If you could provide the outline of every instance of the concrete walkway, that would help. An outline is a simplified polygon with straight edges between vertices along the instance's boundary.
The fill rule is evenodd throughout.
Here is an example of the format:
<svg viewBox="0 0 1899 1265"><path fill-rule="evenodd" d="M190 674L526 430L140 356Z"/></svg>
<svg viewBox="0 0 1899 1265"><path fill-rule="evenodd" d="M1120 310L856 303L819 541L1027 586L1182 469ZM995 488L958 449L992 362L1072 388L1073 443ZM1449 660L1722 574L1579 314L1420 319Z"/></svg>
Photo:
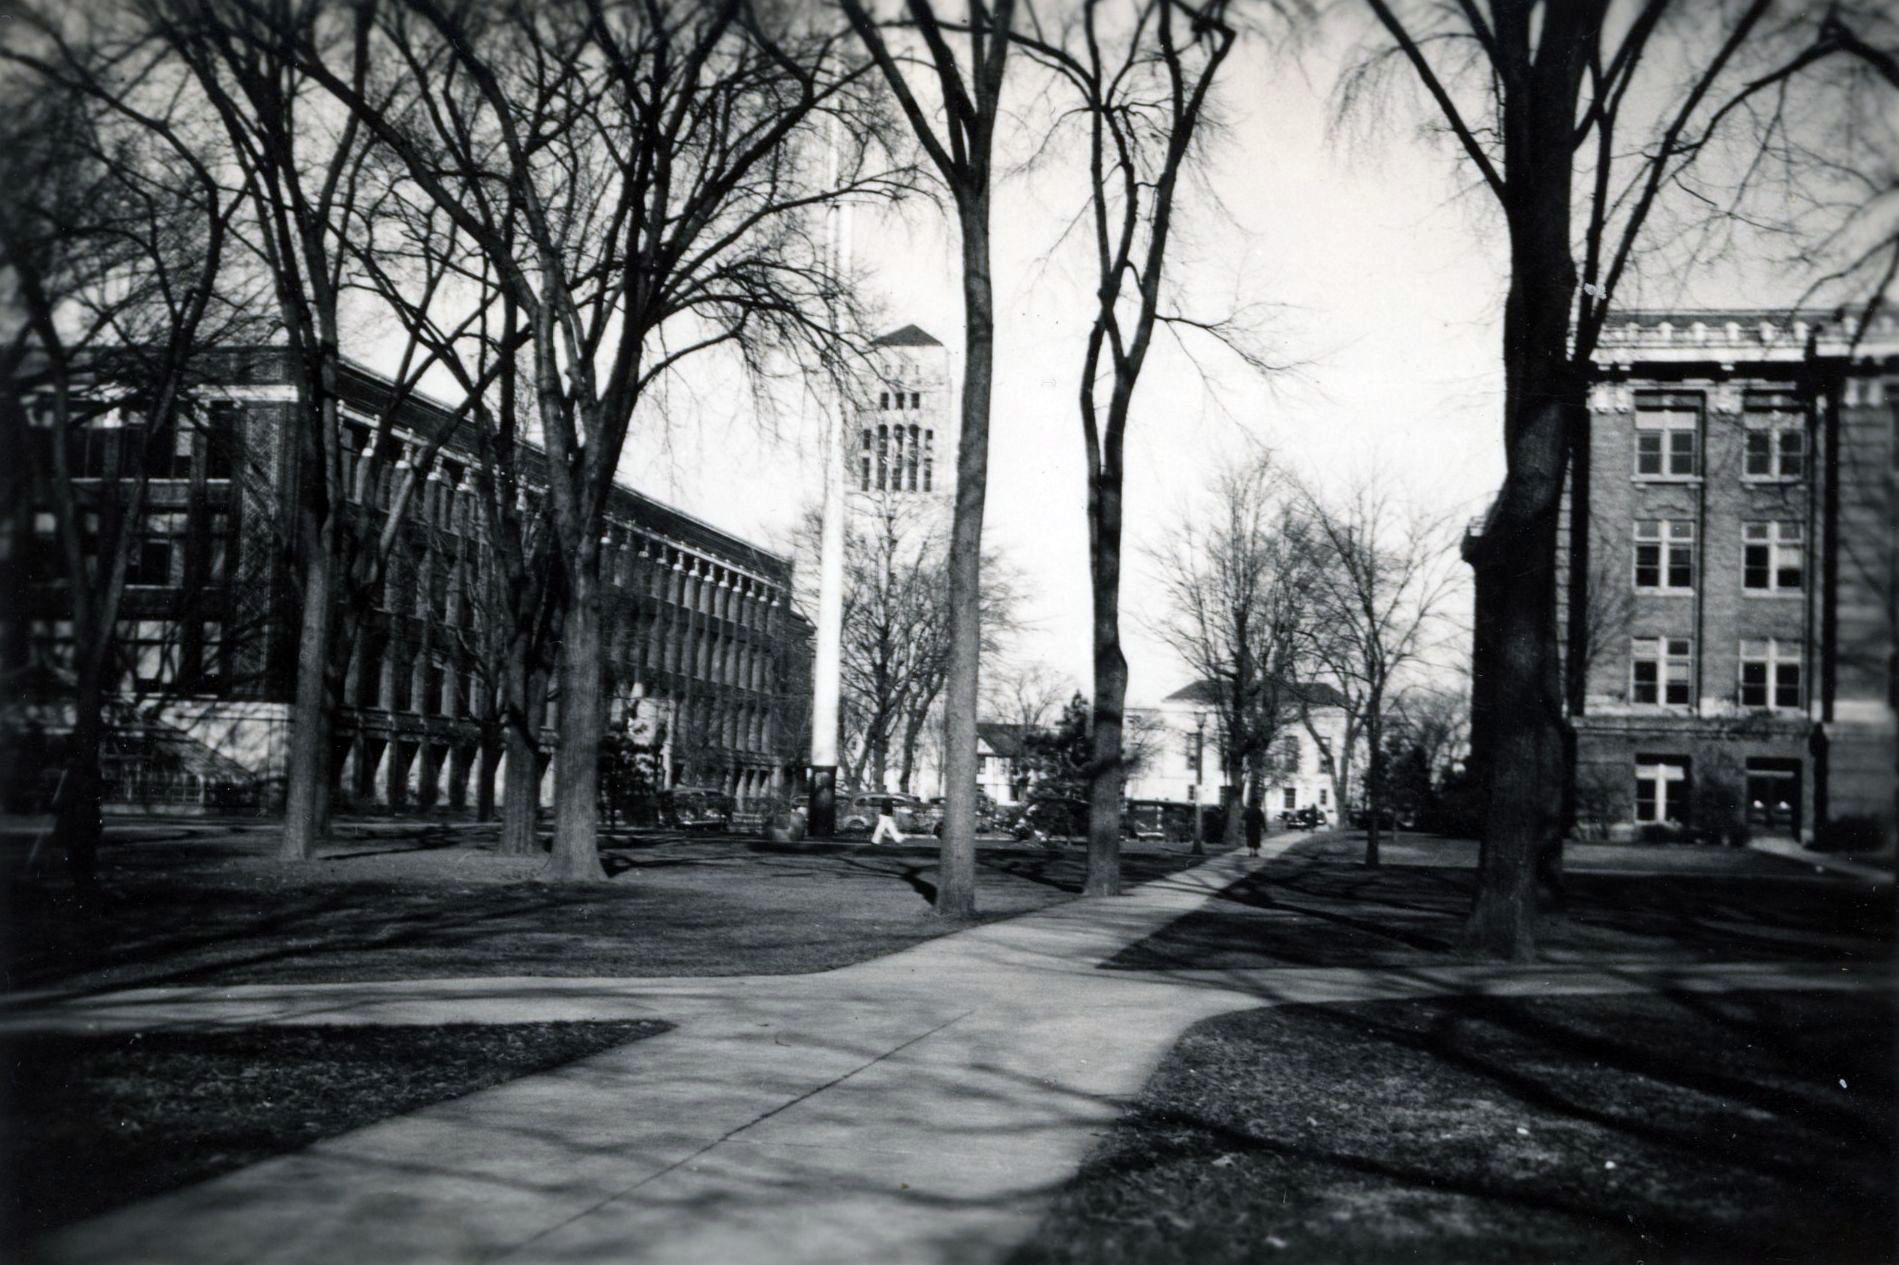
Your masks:
<svg viewBox="0 0 1899 1265"><path fill-rule="evenodd" d="M1740 964L1714 967L1317 969L1159 974L1096 970L1104 958L1198 906L1255 863L1238 853L1142 887L1125 899L1083 901L924 943L895 955L819 975L708 979L496 980L149 990L0 1009L0 1028L146 1028L168 1024L504 1022L564 1018L656 1017L678 1025L673 1032L389 1121L62 1230L34 1244L34 1259L61 1262L533 1262L992 1262L1006 1257L1187 1026L1218 1013L1265 1004L1476 992L1630 992L1669 988L1892 988L1889 969Z"/></svg>

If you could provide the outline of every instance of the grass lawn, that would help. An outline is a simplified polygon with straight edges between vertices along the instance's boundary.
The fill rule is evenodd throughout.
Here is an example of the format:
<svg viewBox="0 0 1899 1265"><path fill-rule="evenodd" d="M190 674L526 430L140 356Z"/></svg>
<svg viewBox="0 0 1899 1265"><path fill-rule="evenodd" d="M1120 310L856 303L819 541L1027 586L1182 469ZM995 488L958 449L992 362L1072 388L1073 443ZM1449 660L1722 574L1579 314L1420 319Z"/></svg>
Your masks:
<svg viewBox="0 0 1899 1265"><path fill-rule="evenodd" d="M101 907L83 911L62 900L57 878L8 883L11 909L0 909L6 988L93 989L172 984L360 981L500 975L581 976L717 975L814 972L869 959L967 925L938 919L931 909L937 858L934 841L882 848L860 843L782 845L736 838L618 838L603 851L610 882L556 886L535 880L541 861L495 856L492 829L371 830L345 839L316 861L283 864L272 857L277 835L257 825L160 824L101 850ZM979 921L1011 917L1078 896L1084 875L1083 850L987 844L978 850ZM1197 862L1183 847L1129 846L1123 872L1131 884L1157 877ZM7 850L16 862L25 849L17 839Z"/></svg>
<svg viewBox="0 0 1899 1265"><path fill-rule="evenodd" d="M22 1238L138 1199L217 1175L364 1125L575 1060L669 1028L654 1020L497 1025L281 1027L201 1031L166 1030L116 1035L29 1035L0 1040L0 1082L6 1126L0 1142L0 1237L8 1227Z"/></svg>
<svg viewBox="0 0 1899 1265"><path fill-rule="evenodd" d="M1695 872L1680 858L1657 874L1571 868L1566 877L1568 908L1545 916L1539 931L1539 949L1545 960L1575 962L1649 961L1889 960L1894 948L1893 891L1837 878L1817 879L1777 860L1730 855L1703 859L1747 867L1738 872ZM1461 864L1396 863L1370 871L1354 860L1349 841L1318 840L1246 875L1202 908L1121 952L1108 965L1121 969L1246 969L1292 966L1416 965L1459 959L1461 926L1470 906L1475 871ZM1420 847L1413 861L1428 862L1436 853Z"/></svg>
<svg viewBox="0 0 1899 1265"><path fill-rule="evenodd" d="M1465 998L1265 1009L1219 1017L1190 1030L1148 1084L1138 1104L1105 1140L1013 1265L1073 1263L1390 1262L1454 1265L1548 1261L1867 1263L1895 1259L1894 999L1870 994L1755 993L1708 996Z"/></svg>

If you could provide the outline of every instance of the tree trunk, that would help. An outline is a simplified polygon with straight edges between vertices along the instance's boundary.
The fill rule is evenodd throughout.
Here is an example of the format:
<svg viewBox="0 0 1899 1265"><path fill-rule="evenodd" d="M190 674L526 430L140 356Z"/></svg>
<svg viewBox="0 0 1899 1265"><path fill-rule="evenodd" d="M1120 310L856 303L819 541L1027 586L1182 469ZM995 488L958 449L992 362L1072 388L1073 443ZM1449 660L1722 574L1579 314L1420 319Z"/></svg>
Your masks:
<svg viewBox="0 0 1899 1265"><path fill-rule="evenodd" d="M965 315L965 363L955 497L949 561L950 648L945 700L946 761L945 814L940 851L936 912L943 917L964 918L975 914L976 755L981 635L981 554L994 348L994 316L988 228L988 194L985 188L959 196Z"/></svg>
<svg viewBox="0 0 1899 1265"><path fill-rule="evenodd" d="M1489 694L1490 727L1486 745L1486 821L1477 892L1467 930L1472 943L1486 952L1508 960L1527 961L1534 958L1537 868L1542 851L1558 826L1562 751L1559 701L1552 690L1556 652L1554 609L1555 513L1534 518L1494 555L1485 541L1477 619L1494 626L1497 652L1476 687Z"/></svg>
<svg viewBox="0 0 1899 1265"><path fill-rule="evenodd" d="M1380 712L1382 705L1381 692L1374 691L1371 696L1367 727L1369 746L1367 773L1367 797L1368 805L1365 865L1369 868L1378 868L1380 864L1380 812L1383 806L1383 760L1380 746L1382 731Z"/></svg>
<svg viewBox="0 0 1899 1265"><path fill-rule="evenodd" d="M1567 360L1568 302L1573 286L1565 220L1554 228L1541 224L1521 236L1506 315L1507 447L1510 467L1493 519L1470 553L1478 577L1476 619L1491 655L1476 665L1476 713L1484 716L1485 836L1467 935L1475 947L1506 960L1527 961L1535 957L1536 877L1549 849L1559 847L1564 748L1561 675L1555 602L1557 533L1562 482L1571 426L1585 405L1584 393Z"/></svg>
<svg viewBox="0 0 1899 1265"><path fill-rule="evenodd" d="M484 823L495 819L495 780L500 764L504 738L502 728L490 716L481 723L476 776L476 821Z"/></svg>
<svg viewBox="0 0 1899 1265"><path fill-rule="evenodd" d="M302 623L300 627L294 694L290 715L290 740L286 773L286 798L283 837L279 855L284 860L310 860L323 836L323 805L322 784L326 776L328 737L328 683L333 605L331 598L333 552L330 522L318 522L316 508L307 505L298 511L304 522L300 534L303 550L301 597Z"/></svg>
<svg viewBox="0 0 1899 1265"><path fill-rule="evenodd" d="M82 669L76 685L73 729L64 777L59 787L53 835L64 856L73 891L82 902L90 901L97 893L97 854L102 834L103 779L99 759L104 729L104 693L99 671Z"/></svg>
<svg viewBox="0 0 1899 1265"><path fill-rule="evenodd" d="M1121 487L1118 472L1090 475L1093 688L1090 743L1088 850L1084 895L1111 896L1122 892L1120 865L1124 779L1125 705L1128 671L1119 633L1119 597L1121 526Z"/></svg>
<svg viewBox="0 0 1899 1265"><path fill-rule="evenodd" d="M501 855L526 856L539 852L538 828L541 772L540 734L545 720L547 670L530 661L532 652L525 634L510 638L504 688L504 737L506 754L499 848Z"/></svg>
<svg viewBox="0 0 1899 1265"><path fill-rule="evenodd" d="M587 548L576 560L569 575L570 599L563 628L558 739L556 758L554 839L548 869L549 878L559 881L593 881L606 879L598 851L599 752L605 721L603 635L597 552Z"/></svg>
<svg viewBox="0 0 1899 1265"><path fill-rule="evenodd" d="M1222 835L1222 847L1231 850L1243 846L1244 840L1243 820L1241 808L1245 776L1244 758L1231 758L1223 772L1225 784L1221 789L1221 801L1223 814Z"/></svg>

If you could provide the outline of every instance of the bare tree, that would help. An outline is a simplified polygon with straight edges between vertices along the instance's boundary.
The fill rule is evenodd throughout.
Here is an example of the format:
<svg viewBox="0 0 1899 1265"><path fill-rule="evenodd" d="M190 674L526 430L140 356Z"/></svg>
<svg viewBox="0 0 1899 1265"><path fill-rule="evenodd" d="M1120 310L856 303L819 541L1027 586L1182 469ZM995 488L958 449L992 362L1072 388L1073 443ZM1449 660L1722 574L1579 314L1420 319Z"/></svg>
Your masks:
<svg viewBox="0 0 1899 1265"><path fill-rule="evenodd" d="M1359 100L1389 66L1408 67L1500 212L1507 232L1509 285L1503 317L1504 443L1508 471L1481 534L1466 546L1477 579L1473 756L1487 787L1486 831L1468 934L1478 947L1502 957L1525 961L1534 954L1538 862L1560 849L1566 739L1555 610L1559 505L1567 463L1582 434L1591 361L1616 297L1650 246L1660 207L1672 193L1731 207L1733 196L1690 188L1695 171L1752 102L1841 50L1838 37L1804 14L1785 19L1770 0L1687 6L1647 0L1631 9L1579 0L1447 5L1365 0L1391 44L1345 80L1345 103Z"/></svg>
<svg viewBox="0 0 1899 1265"><path fill-rule="evenodd" d="M0 54L10 74L0 90L0 183L0 256L21 316L0 341L0 426L19 463L8 463L6 500L14 520L12 559L46 562L40 574L13 574L15 585L57 577L69 606L72 723L56 807L55 835L80 895L93 891L104 787L100 764L108 695L121 677L120 610L133 560L147 540L147 490L155 468L169 476L202 430L216 444L195 389L212 377L215 350L248 334L243 289L224 268L238 201L221 186L193 131L189 103L152 81L154 58L141 27L116 9L79 17L20 8L0 28ZM158 651L175 659L191 649L199 663L168 665L194 686L219 647L201 644L194 630ZM5 595L9 619L24 622L30 603L20 587ZM26 630L15 630L8 652L21 652ZM50 532L19 516L49 516ZM174 629L192 612L173 607Z"/></svg>
<svg viewBox="0 0 1899 1265"><path fill-rule="evenodd" d="M312 72L401 160L412 182L469 237L521 313L527 337L564 600L552 875L566 880L604 877L596 850L598 749L604 722L602 539L606 508L627 435L643 402L686 360L721 349L757 380L777 349L827 358L848 300L820 245L815 209L838 195L890 189L888 174L865 168L878 136L861 88L867 71L841 57L839 34L817 29L805 15L744 2L469 6L418 0L371 10L396 60L414 71L415 104L400 116L377 108L358 85L313 63ZM832 133L847 148L836 184L814 179L806 150L833 114L847 120Z"/></svg>
<svg viewBox="0 0 1899 1265"><path fill-rule="evenodd" d="M1225 814L1225 844L1237 847L1243 835L1239 802L1257 758L1268 752L1296 702L1297 656L1302 652L1314 545L1289 484L1267 458L1220 473L1206 514L1185 516L1153 559L1165 608L1155 628L1194 674L1209 685L1223 772L1222 803ZM1259 778L1253 778L1254 803L1260 794Z"/></svg>
<svg viewBox="0 0 1899 1265"><path fill-rule="evenodd" d="M1125 437L1134 397L1158 325L1169 317L1163 287L1179 186L1206 114L1209 92L1236 39L1224 0L1149 0L1114 7L1086 0L1054 27L1035 20L1014 39L1073 92L1074 118L1086 132L1089 219L1096 274L1095 304L1079 377L1078 406L1087 460L1093 667L1087 895L1115 895L1121 891L1119 857L1125 761L1124 713L1128 671L1119 631Z"/></svg>
<svg viewBox="0 0 1899 1265"><path fill-rule="evenodd" d="M1420 655L1453 581L1452 556L1441 522L1400 505L1381 482L1367 478L1341 496L1330 497L1303 487L1299 497L1312 556L1305 574L1307 610L1301 638L1308 669L1336 688L1346 717L1342 746L1334 755L1340 810L1346 807L1354 751L1362 737L1368 750L1366 866L1379 865L1380 813L1385 807L1383 754L1387 706L1399 674Z"/></svg>
<svg viewBox="0 0 1899 1265"><path fill-rule="evenodd" d="M990 402L993 374L995 316L990 257L990 218L993 140L1000 115L1015 0L969 0L960 38L967 44L967 68L949 41L957 34L940 17L930 0L905 0L905 21L923 46L918 56L894 44L861 0L841 0L843 10L891 91L954 203L961 240L964 313L964 369L949 582L951 656L945 695L946 795L936 909L944 917L969 917L975 912L976 741L981 647L982 525L986 493ZM911 79L933 84L944 117L939 131Z"/></svg>

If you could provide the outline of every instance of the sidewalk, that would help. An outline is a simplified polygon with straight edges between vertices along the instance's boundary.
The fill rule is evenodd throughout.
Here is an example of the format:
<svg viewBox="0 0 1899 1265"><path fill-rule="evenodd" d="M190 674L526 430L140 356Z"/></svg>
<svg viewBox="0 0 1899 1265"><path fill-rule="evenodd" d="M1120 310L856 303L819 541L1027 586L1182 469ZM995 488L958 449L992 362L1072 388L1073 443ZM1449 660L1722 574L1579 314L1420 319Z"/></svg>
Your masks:
<svg viewBox="0 0 1899 1265"><path fill-rule="evenodd" d="M1673 987L1890 987L1889 974L1794 966L1612 969L1466 967L1411 971L1309 969L1164 975L1097 971L1094 964L1201 904L1255 863L1236 852L1111 901L1087 900L927 942L889 957L818 975L664 980L498 980L154 991L101 996L54 1007L0 1009L0 1026L146 1027L165 1023L419 1023L645 1016L673 1021L674 1032L389 1121L62 1230L36 1244L35 1259L65 1262L401 1262L462 1260L716 1262L979 1262L1000 1260L1032 1231L1051 1193L1065 1182L1187 1026L1218 1013L1267 1003L1470 991L1617 992Z"/></svg>
<svg viewBox="0 0 1899 1265"><path fill-rule="evenodd" d="M1866 859L1809 850L1793 840L1782 838L1762 838L1749 841L1748 847L1753 850L1811 866L1817 871L1822 870L1868 881L1880 886L1890 886L1895 881L1894 859L1890 851Z"/></svg>

